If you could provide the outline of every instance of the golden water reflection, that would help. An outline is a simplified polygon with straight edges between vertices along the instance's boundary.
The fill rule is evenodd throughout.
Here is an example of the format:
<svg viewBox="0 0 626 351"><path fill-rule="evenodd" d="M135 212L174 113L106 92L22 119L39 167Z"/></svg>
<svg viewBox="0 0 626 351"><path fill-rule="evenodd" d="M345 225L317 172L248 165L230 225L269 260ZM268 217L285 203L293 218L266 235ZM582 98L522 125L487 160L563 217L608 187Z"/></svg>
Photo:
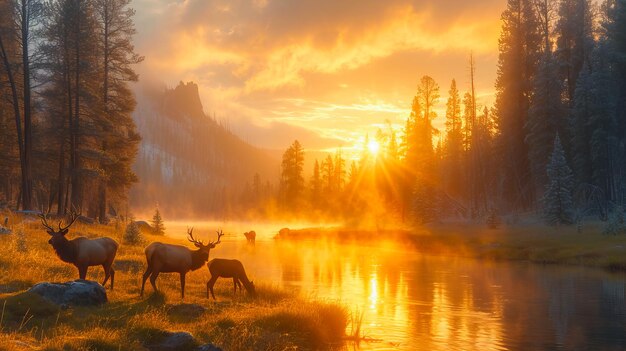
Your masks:
<svg viewBox="0 0 626 351"><path fill-rule="evenodd" d="M514 263L490 263L457 258L430 257L391 243L345 244L324 241L280 242L261 236L254 247L247 245L242 238L232 237L222 243L220 248L211 252L211 257L239 258L254 280L298 291L308 297L342 302L351 312L364 311L362 333L383 342L361 344L362 350L517 350L590 349L621 350L626 348L626 325L624 277L595 270Z"/></svg>

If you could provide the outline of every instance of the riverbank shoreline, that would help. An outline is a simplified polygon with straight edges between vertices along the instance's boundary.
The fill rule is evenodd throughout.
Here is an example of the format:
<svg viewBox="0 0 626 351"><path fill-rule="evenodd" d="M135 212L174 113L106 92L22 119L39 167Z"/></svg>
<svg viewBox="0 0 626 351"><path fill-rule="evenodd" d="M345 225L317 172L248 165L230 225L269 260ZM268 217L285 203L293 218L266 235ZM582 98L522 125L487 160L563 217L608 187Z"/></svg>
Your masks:
<svg viewBox="0 0 626 351"><path fill-rule="evenodd" d="M488 229L485 225L458 223L453 224L440 224L408 229L392 229L376 230L341 228L309 228L284 231L274 238L281 240L310 240L323 238L345 242L357 241L362 242L374 242L378 240L387 240L409 245L420 252L431 255L449 256L498 261L525 261L538 264L572 265L605 269L611 271L626 272L626 235L602 235L603 223L592 223L585 225L580 232L576 226L553 227L535 224L502 226L496 229Z"/></svg>
<svg viewBox="0 0 626 351"><path fill-rule="evenodd" d="M206 295L206 283L210 277L206 266L187 274L185 299L181 302L179 274L161 274L157 283L161 293L152 294L152 288L147 286L146 296L140 297L141 276L145 268L144 246L153 241L160 241L191 246L183 239L145 234L141 244L132 245L123 241L123 226L74 223L68 235L69 239L82 236L91 238L109 236L120 244L115 262L115 291L107 286L108 302L100 306L63 309L57 306L43 306L41 301L24 292L38 282L68 282L78 278L77 269L57 257L48 243L49 237L35 218L20 218L12 217L12 234L0 235L0 245L6 250L0 257L0 267L3 273L0 277L0 349L13 350L43 349L48 350L143 350L166 332L188 332L201 344L211 343L225 350L276 349L329 349L343 342L348 324L349 311L341 304L331 301L317 300L278 288L275 283L260 276L254 277L258 295L254 299L240 293L233 295L232 279L219 279L215 289L217 301L209 300ZM102 281L104 274L101 267L90 267L86 279L98 282ZM201 311L197 317L185 312L188 306ZM179 308L182 312L171 312Z"/></svg>

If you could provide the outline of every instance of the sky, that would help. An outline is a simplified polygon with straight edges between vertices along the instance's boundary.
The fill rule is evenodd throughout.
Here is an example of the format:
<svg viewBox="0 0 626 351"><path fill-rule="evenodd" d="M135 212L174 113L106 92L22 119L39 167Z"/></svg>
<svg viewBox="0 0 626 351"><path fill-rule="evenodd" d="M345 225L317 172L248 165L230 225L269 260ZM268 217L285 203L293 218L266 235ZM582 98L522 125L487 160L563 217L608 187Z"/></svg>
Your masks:
<svg viewBox="0 0 626 351"><path fill-rule="evenodd" d="M255 146L271 149L286 149L295 138L308 150L344 150L346 154L354 153L362 146L365 135L373 136L379 128L400 130L406 119L420 78L428 74L440 84L441 94L435 126L442 127L445 119L445 105L451 80L456 78L461 94L469 88L469 55L473 52L476 64L476 84L479 104L492 105L496 73L500 15L505 7L505 0L420 0L184 0L132 0L138 32L135 39L136 51L146 58L137 70L145 81L160 81L172 87L180 81L198 82L205 112L228 124L232 131Z"/></svg>

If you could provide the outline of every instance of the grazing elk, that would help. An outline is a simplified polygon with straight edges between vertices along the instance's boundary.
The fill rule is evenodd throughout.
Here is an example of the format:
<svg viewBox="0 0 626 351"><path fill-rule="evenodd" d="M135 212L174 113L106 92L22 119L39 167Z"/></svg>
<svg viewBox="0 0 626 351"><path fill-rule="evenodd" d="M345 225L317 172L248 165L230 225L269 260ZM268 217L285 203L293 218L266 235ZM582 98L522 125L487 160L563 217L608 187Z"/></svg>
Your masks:
<svg viewBox="0 0 626 351"><path fill-rule="evenodd" d="M185 276L189 271L194 271L203 266L208 259L210 250L216 247L221 241L221 237L224 235L221 230L217 232L217 241L206 244L193 238L193 228L187 230L188 236L188 240L196 246L198 250L191 250L185 246L168 244L157 242L152 243L146 247L145 251L147 262L147 268L143 276L141 291L141 296L143 296L146 281L150 276L150 282L155 292L157 291L156 280L160 273L180 273L181 296L184 300Z"/></svg>
<svg viewBox="0 0 626 351"><path fill-rule="evenodd" d="M246 238L248 243L253 244L255 243L256 236L256 232L255 231L251 231L249 232L245 232L244 235Z"/></svg>
<svg viewBox="0 0 626 351"><path fill-rule="evenodd" d="M207 298L209 298L209 290L214 300L216 300L213 289L216 282L219 277L228 278L233 278L234 290L236 294L237 285L241 289L241 282L250 296L254 297L256 294L253 282L249 280L246 274L242 263L238 260L232 259L233 260L225 259L213 259L207 263L207 266L211 275L210 279L207 283Z"/></svg>
<svg viewBox="0 0 626 351"><path fill-rule="evenodd" d="M60 259L65 262L70 263L77 267L80 279L85 279L87 272L89 266L97 266L101 265L104 269L105 275L102 285L104 286L110 277L111 283L111 290L113 290L115 272L112 266L119 245L116 241L108 237L90 239L83 237L79 237L69 240L65 237L70 228L80 215L73 210L70 215L69 224L62 227L62 221L58 221L58 231L47 223L47 214L39 214L43 225L51 237L48 243L51 244L54 250Z"/></svg>

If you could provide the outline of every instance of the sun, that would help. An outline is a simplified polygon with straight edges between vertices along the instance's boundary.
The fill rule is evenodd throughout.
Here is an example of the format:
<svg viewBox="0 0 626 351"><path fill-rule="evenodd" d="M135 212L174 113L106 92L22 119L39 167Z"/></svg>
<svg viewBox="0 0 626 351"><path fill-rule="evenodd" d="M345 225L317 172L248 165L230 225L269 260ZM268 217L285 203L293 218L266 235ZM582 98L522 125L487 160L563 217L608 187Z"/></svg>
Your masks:
<svg viewBox="0 0 626 351"><path fill-rule="evenodd" d="M379 153L380 149L380 144L378 141L372 140L368 142L367 147L370 153L374 155L376 155Z"/></svg>

